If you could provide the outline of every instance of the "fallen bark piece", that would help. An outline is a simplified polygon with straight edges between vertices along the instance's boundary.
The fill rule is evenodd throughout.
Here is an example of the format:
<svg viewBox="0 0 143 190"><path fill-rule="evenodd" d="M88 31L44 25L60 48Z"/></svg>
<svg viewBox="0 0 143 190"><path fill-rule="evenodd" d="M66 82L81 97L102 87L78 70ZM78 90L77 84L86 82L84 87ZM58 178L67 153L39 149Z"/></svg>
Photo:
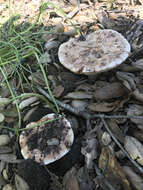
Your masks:
<svg viewBox="0 0 143 190"><path fill-rule="evenodd" d="M102 151L99 158L99 168L103 170L102 171L106 170L105 175L105 176L108 181L112 186L113 188L117 190L122 189L131 190L130 185L126 177L122 168L117 160L114 155L108 147L104 147L106 148L102 148ZM102 183L104 184L104 179Z"/></svg>
<svg viewBox="0 0 143 190"><path fill-rule="evenodd" d="M124 146L126 150L130 155L132 159L137 161L137 162L143 166L143 145L135 138L130 136L126 136L125 139Z"/></svg>
<svg viewBox="0 0 143 190"><path fill-rule="evenodd" d="M19 105L19 109L21 109L21 110L25 108L26 107L27 107L39 99L36 97L31 97L29 98L28 98L22 101Z"/></svg>
<svg viewBox="0 0 143 190"><path fill-rule="evenodd" d="M24 179L20 176L16 174L15 177L15 185L17 190L19 189L20 190L30 190L30 188Z"/></svg>
<svg viewBox="0 0 143 190"><path fill-rule="evenodd" d="M142 105L132 104L130 105L129 106L127 110L127 115L130 116L134 115L135 116L142 116L143 114L143 106ZM143 130L143 119L140 119L131 117L130 119L132 122L136 124L137 128L139 128L139 129Z"/></svg>
<svg viewBox="0 0 143 190"><path fill-rule="evenodd" d="M87 92L79 91L75 92L68 93L65 97L64 95L64 98L69 98L78 100L87 99L91 99L92 98L92 94Z"/></svg>
<svg viewBox="0 0 143 190"><path fill-rule="evenodd" d="M143 180L138 174L133 171L131 167L127 166L123 166L123 169L125 173L129 180L129 181L136 190L142 190L143 188Z"/></svg>
<svg viewBox="0 0 143 190"><path fill-rule="evenodd" d="M92 103L88 106L89 110L97 112L109 112L113 111L116 107L117 105L113 102L114 103L103 102L100 102L96 103Z"/></svg>
<svg viewBox="0 0 143 190"><path fill-rule="evenodd" d="M63 181L64 190L80 190L79 183L77 177L77 172L75 168L73 167L72 169L67 172L64 176Z"/></svg>
<svg viewBox="0 0 143 190"><path fill-rule="evenodd" d="M94 98L97 100L110 100L108 99L123 97L121 96L125 95L126 91L122 84L118 82L113 82L115 83L110 83L103 87L95 90L94 94Z"/></svg>

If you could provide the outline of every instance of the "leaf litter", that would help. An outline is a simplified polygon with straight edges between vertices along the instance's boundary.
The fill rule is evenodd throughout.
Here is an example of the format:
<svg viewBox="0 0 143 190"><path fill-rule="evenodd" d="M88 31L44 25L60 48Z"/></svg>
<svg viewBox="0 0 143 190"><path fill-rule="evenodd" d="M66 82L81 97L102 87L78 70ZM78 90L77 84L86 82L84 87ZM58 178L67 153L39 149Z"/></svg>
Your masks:
<svg viewBox="0 0 143 190"><path fill-rule="evenodd" d="M143 130L142 123L143 118L142 109L143 95L142 84L143 34L143 20L142 10L143 1L137 1L80 1L58 1L54 0L49 6L46 5L39 22L34 26L33 35L40 31L40 38L42 42L37 40L34 47L41 51L38 62L33 55L29 46L19 55L24 56L24 53L28 53L28 57L24 57L17 63L17 54L13 56L11 46L7 46L9 54L5 54L12 59L12 63L2 55L2 62L6 63L1 65L0 82L0 112L3 117L0 124L0 158L1 178L0 187L3 189L39 189L61 189L68 190L99 189L103 190L110 189L126 189L141 190L143 187L143 170L142 166L143 162L142 143L143 143L142 130ZM77 30L79 30L82 38L83 36L99 29L111 29L120 32L129 42L132 50L128 59L118 67L114 69L92 77L81 75L77 75L68 71L60 63L58 57L58 50L60 45L68 40L72 37L79 37ZM28 123L40 120L44 116L56 109L53 99L49 93L48 88L49 87L61 112L69 118L75 135L75 140L69 153L59 160L46 166L40 165L32 160L24 160L21 154L18 140L18 136ZM11 29L10 23L14 22L16 33L19 29L22 32L33 23L34 19L38 14L42 1L14 1L11 5L6 1L2 1L0 8L0 15L3 19L1 38L9 36ZM21 15L19 19L7 22L9 8L16 13ZM45 84L45 79L42 68L48 81L48 85ZM8 88L8 84L12 87L12 95ZM26 43L23 40L20 48ZM57 8L61 7L65 14ZM30 39L32 44L35 39ZM22 24L27 22L27 26ZM18 104L20 109L16 109ZM20 117L21 119L21 128L20 125ZM17 40L21 40L20 36ZM35 177L32 173L36 173Z"/></svg>

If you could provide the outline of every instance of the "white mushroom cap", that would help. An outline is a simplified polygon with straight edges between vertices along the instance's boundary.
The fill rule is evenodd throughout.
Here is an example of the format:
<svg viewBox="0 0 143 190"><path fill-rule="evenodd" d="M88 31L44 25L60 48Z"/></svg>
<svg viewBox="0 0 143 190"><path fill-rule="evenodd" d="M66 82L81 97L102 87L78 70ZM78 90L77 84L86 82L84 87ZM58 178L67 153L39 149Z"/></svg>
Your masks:
<svg viewBox="0 0 143 190"><path fill-rule="evenodd" d="M69 152L74 139L74 135L70 123L67 119L63 118L59 119L58 120L46 123L46 121L56 118L56 114L52 113L53 114L48 114L42 118L37 122L32 122L27 125L26 128L30 128L30 129L23 131L20 135L19 141L21 149L22 156L26 159L32 159L38 163L46 165L55 161L59 159ZM38 127L37 124L41 124Z"/></svg>
<svg viewBox="0 0 143 190"><path fill-rule="evenodd" d="M131 50L130 45L126 39L119 33L116 31L109 29L105 29L103 30L99 30L89 34L85 36L85 40L80 40L76 38L72 39L71 39L67 42L63 43L59 48L58 56L61 63L63 65L68 69L75 73L79 74L83 74L90 75L98 73L107 71L119 65L129 56L130 50Z"/></svg>

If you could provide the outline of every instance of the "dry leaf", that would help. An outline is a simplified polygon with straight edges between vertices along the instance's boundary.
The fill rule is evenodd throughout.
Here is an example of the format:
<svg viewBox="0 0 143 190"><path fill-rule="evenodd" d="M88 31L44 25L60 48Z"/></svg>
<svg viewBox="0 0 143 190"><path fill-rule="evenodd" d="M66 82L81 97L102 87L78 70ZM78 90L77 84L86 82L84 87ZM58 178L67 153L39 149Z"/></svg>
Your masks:
<svg viewBox="0 0 143 190"><path fill-rule="evenodd" d="M126 150L130 155L132 159L137 161L139 164L143 165L143 145L135 138L130 136L126 136L125 139L124 146Z"/></svg>
<svg viewBox="0 0 143 190"><path fill-rule="evenodd" d="M134 91L136 88L135 75L129 72L122 72L118 71L117 73L116 71L116 75L119 80L123 82L122 83L126 88L126 90L127 88L130 93L130 91Z"/></svg>
<svg viewBox="0 0 143 190"><path fill-rule="evenodd" d="M133 171L131 167L125 166L123 166L123 169L125 173L133 187L137 190L143 190L143 180L138 174Z"/></svg>
<svg viewBox="0 0 143 190"><path fill-rule="evenodd" d="M16 174L15 177L15 181L16 189L19 190L17 189L22 190L30 190L29 186L28 185L24 179L20 176Z"/></svg>
<svg viewBox="0 0 143 190"><path fill-rule="evenodd" d="M141 130L136 130L134 131L133 132L135 138L136 138L143 143L143 134Z"/></svg>
<svg viewBox="0 0 143 190"><path fill-rule="evenodd" d="M72 100L71 105L75 108L80 110L84 110L88 103L87 101L83 100Z"/></svg>
<svg viewBox="0 0 143 190"><path fill-rule="evenodd" d="M80 190L79 184L76 174L77 172L75 168L74 167L66 173L63 179L64 190Z"/></svg>
<svg viewBox="0 0 143 190"><path fill-rule="evenodd" d="M27 78L34 83L36 85L45 86L45 81L42 73L40 72L37 72L33 73Z"/></svg>
<svg viewBox="0 0 143 190"><path fill-rule="evenodd" d="M90 92L92 89L92 85L91 85L87 83L83 83L79 85L78 85L76 89L78 91L83 91Z"/></svg>
<svg viewBox="0 0 143 190"><path fill-rule="evenodd" d="M78 170L77 175L77 176L80 186L80 190L90 190L95 189L93 186L93 182L89 175L89 171L86 167L82 167Z"/></svg>
<svg viewBox="0 0 143 190"><path fill-rule="evenodd" d="M108 100L114 98L118 98L124 95L125 95L126 90L125 89L122 85L122 84L118 82L113 82L115 83L110 83L107 85L103 87L96 90L95 90L94 94L94 98L97 100Z"/></svg>
<svg viewBox="0 0 143 190"><path fill-rule="evenodd" d="M140 59L134 62L131 62L131 65L135 68L140 69L138 70L143 71L143 59Z"/></svg>
<svg viewBox="0 0 143 190"><path fill-rule="evenodd" d="M131 116L134 115L135 116L139 116L143 114L143 106L139 105L131 104L133 105L129 105L129 107L127 111L127 115ZM137 127L142 130L143 130L143 119L130 118L130 119L133 123L137 124Z"/></svg>
<svg viewBox="0 0 143 190"><path fill-rule="evenodd" d="M114 135L120 142L124 143L124 137L125 137L122 132L122 130L121 130L116 122L116 120L112 119L110 120L108 120L108 124L110 129Z"/></svg>
<svg viewBox="0 0 143 190"><path fill-rule="evenodd" d="M132 94L135 99L141 102L143 102L143 93L140 92L139 89L136 89Z"/></svg>
<svg viewBox="0 0 143 190"><path fill-rule="evenodd" d="M87 169L92 169L93 167L93 163L94 165L93 160L95 160L97 157L97 151L98 143L95 137L91 135L93 135L92 133L86 137L86 139L83 144L85 145L83 147L82 145L81 152L85 157L85 161Z"/></svg>
<svg viewBox="0 0 143 190"><path fill-rule="evenodd" d="M36 97L31 97L26 99L22 101L21 102L19 105L19 109L22 109L20 110L24 109L24 108L29 106L38 100L39 98L35 96Z"/></svg>
<svg viewBox="0 0 143 190"><path fill-rule="evenodd" d="M9 144L11 140L9 136L6 134L1 134L0 137L0 146L3 146Z"/></svg>
<svg viewBox="0 0 143 190"><path fill-rule="evenodd" d="M5 122L7 122L9 124L15 122L15 119L17 118L11 117L5 117Z"/></svg>
<svg viewBox="0 0 143 190"><path fill-rule="evenodd" d="M4 145L5 146L0 146L0 154L12 153L13 151L13 150L10 146Z"/></svg>
<svg viewBox="0 0 143 190"><path fill-rule="evenodd" d="M130 97L128 96L129 97L125 96L122 100L119 100L117 104L117 108L123 108L124 104L127 103Z"/></svg>
<svg viewBox="0 0 143 190"><path fill-rule="evenodd" d="M105 172L105 176L112 186L117 190L123 189L127 190L131 190L130 187L129 183L124 173L124 172L116 159L114 155L113 155L108 147L104 147L106 148L103 148L99 159L99 168L103 170L106 169Z"/></svg>
<svg viewBox="0 0 143 190"><path fill-rule="evenodd" d="M88 93L89 92L78 91L77 92L73 92L69 93L65 96L64 97L64 98L77 99L91 99L92 98L92 94Z"/></svg>
<svg viewBox="0 0 143 190"><path fill-rule="evenodd" d="M19 162L17 160L17 156L14 154L0 154L0 160L6 162L10 163L14 163Z"/></svg>
<svg viewBox="0 0 143 190"><path fill-rule="evenodd" d="M93 103L88 106L88 107L91 111L100 112L110 112L114 110L116 106L116 104L114 103L102 102L98 102L100 103Z"/></svg>
<svg viewBox="0 0 143 190"><path fill-rule="evenodd" d="M62 95L64 91L64 87L61 85L59 85L55 87L53 91L53 95L57 98L58 98Z"/></svg>
<svg viewBox="0 0 143 190"><path fill-rule="evenodd" d="M14 117L12 118L18 117L17 109L16 106L11 106L13 107L6 107L8 108L2 111L2 112L5 117Z"/></svg>

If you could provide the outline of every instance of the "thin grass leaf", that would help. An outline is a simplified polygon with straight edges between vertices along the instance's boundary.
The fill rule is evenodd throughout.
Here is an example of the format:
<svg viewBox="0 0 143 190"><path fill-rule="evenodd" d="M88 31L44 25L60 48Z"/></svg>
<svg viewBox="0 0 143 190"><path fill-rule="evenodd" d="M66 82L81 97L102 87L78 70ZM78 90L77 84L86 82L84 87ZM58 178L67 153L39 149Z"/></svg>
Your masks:
<svg viewBox="0 0 143 190"><path fill-rule="evenodd" d="M15 96L11 87L4 72L1 66L0 69L0 70L6 82L12 97L13 98L15 98ZM16 104L16 108L18 113L19 122L18 123L18 128L17 130L16 128L16 133L18 137L19 133L18 129L20 129L21 127L21 115L19 107L17 101L14 103ZM1 58L0 60L1 62Z"/></svg>

